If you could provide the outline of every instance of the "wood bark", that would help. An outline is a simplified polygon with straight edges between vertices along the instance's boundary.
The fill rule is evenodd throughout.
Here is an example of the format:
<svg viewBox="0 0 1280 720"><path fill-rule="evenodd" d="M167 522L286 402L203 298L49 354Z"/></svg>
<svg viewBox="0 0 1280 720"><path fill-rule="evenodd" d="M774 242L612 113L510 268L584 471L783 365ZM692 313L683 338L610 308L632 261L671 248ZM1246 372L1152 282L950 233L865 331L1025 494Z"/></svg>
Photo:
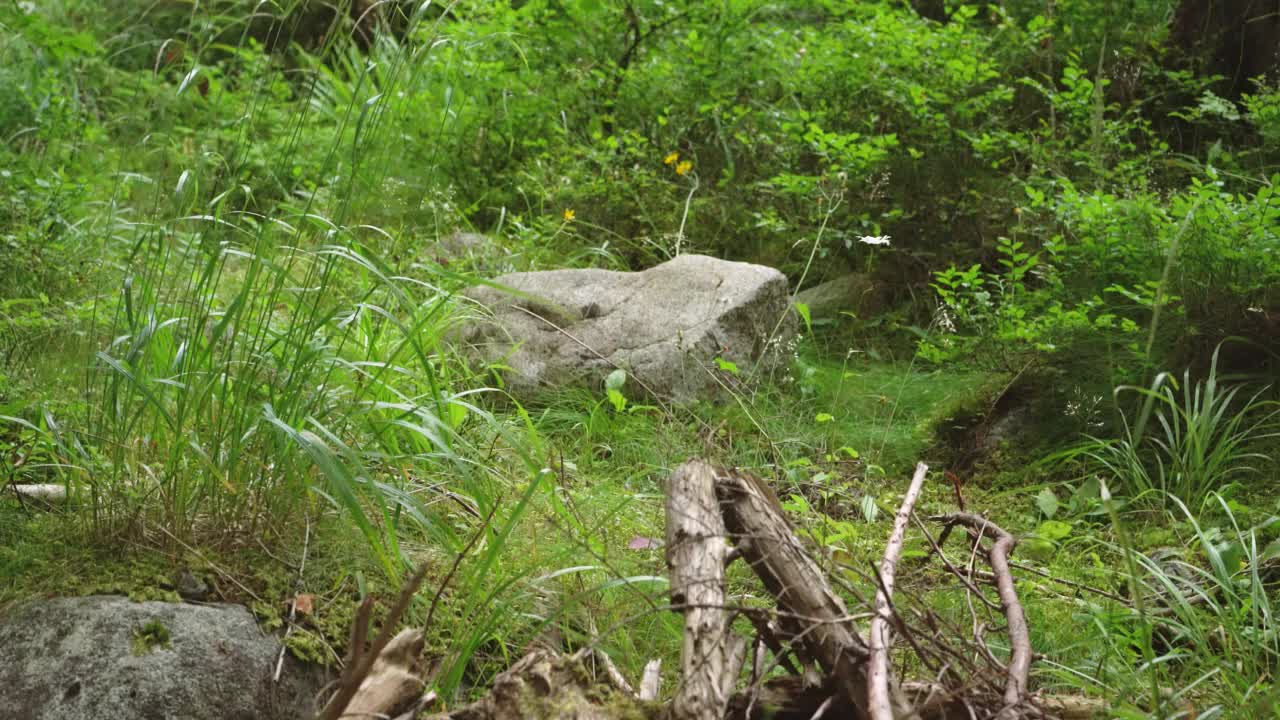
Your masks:
<svg viewBox="0 0 1280 720"><path fill-rule="evenodd" d="M892 607L891 603L897 562L901 554L910 517L928 471L928 465L919 463L896 517L880 567L880 589L876 592L875 607L875 616L872 621L869 634L870 657L869 670L868 709L872 720L894 720L894 700L891 692L892 680L889 667L890 631L892 620ZM899 699L896 704L903 705L905 700Z"/></svg>
<svg viewBox="0 0 1280 720"><path fill-rule="evenodd" d="M671 585L671 603L685 615L681 660L682 682L672 701L670 715L674 720L719 720L723 716L745 653L745 641L731 634L728 612L725 606L724 573L729 551L725 526L716 497L716 472L712 465L699 460L691 460L678 467L668 481L666 504L666 554Z"/></svg>
<svg viewBox="0 0 1280 720"><path fill-rule="evenodd" d="M377 717L394 716L408 707L422 695L424 684L419 666L419 658L424 646L423 632L415 629L404 629L389 642L375 661L368 676L363 681L343 712L344 716L363 717Z"/></svg>
<svg viewBox="0 0 1280 720"><path fill-rule="evenodd" d="M15 495L21 500L35 501L46 506L51 506L64 503L67 499L66 486L59 484L15 484L8 486Z"/></svg>
<svg viewBox="0 0 1280 720"><path fill-rule="evenodd" d="M773 494L761 480L742 472L725 472L717 478L716 491L723 505L725 523L738 550L777 602L780 618L794 628L799 625L794 641L830 675L836 679L841 691L856 710L856 717L867 718L867 668L868 648L859 635L843 601L831 588L823 573L794 534Z"/></svg>
<svg viewBox="0 0 1280 720"><path fill-rule="evenodd" d="M1019 601L1009 563L1009 556L1016 542L1012 535L980 515L969 513L957 513L934 518L950 525L964 525L977 534L977 543L985 536L993 537L994 541L987 554L996 582L998 595L1007 620L1011 652L1004 700L1006 712L1022 704L1026 699L1032 653L1025 613Z"/></svg>
<svg viewBox="0 0 1280 720"><path fill-rule="evenodd" d="M636 694L618 669L605 661L613 690L597 688L582 662L594 651L586 647L568 658L543 650L532 652L496 678L490 694L475 703L434 717L443 720L503 720L571 717L588 720L642 717L654 720L812 720L818 717L897 720L949 720L953 718L1081 717L1102 707L1087 698L1030 696L1026 687L1031 655L1025 618L1015 592L1008 559L1015 538L980 516L966 513L931 518L947 525L935 548L939 553L952 526L968 527L975 542L994 541L986 550L1009 626L1012 655L1007 668L987 652L991 665L979 667L962 661L986 646L940 637L931 615L917 613L929 631L913 637L893 599L896 572L912 510L921 493L928 467L919 464L898 513L878 572L879 585L869 645L864 643L843 602L794 533L775 496L762 480L743 472L724 470L695 459L678 467L668 481L666 547L673 608L684 614L680 684L669 707L649 701L657 697L657 661L650 661ZM781 668L789 651L805 666L786 676L762 678L753 665L752 681L736 692L747 644L731 628L735 615L752 619L759 634L759 654L777 629L758 608L730 608L725 589L726 566L738 557L745 559L777 602L777 618L792 635L770 646ZM890 624L899 630L922 659L940 652L960 659L967 674L939 674L939 681L897 684L888 662ZM1008 671L1007 686L990 681L991 673ZM869 674L884 684L875 693ZM937 642L927 653L919 643ZM980 594L970 581L968 591ZM824 672L812 672L815 662Z"/></svg>

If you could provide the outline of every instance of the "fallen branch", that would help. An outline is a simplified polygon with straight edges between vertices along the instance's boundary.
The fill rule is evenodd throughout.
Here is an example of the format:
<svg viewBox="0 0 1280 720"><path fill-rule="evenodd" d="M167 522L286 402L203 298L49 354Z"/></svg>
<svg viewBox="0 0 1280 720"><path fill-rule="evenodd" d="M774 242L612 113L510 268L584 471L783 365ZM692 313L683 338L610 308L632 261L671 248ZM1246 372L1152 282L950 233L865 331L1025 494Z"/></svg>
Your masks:
<svg viewBox="0 0 1280 720"><path fill-rule="evenodd" d="M1017 541L1012 535L980 515L969 513L956 513L930 518L950 526L963 525L976 533L975 542L980 542L983 536L989 535L995 540L988 552L988 559L995 577L998 594L1007 620L1011 653L1004 696L1005 706L1001 716L1023 703L1027 695L1028 680L1032 654L1025 614L1017 595L1008 557Z"/></svg>
<svg viewBox="0 0 1280 720"><path fill-rule="evenodd" d="M570 716L608 720L657 713L669 720L755 720L769 717L802 720L849 718L857 720L942 720L955 717L1011 719L1074 716L1098 706L1086 700L1032 696L1027 690L1031 653L1025 617L1014 588L1009 559L1015 538L980 516L964 512L931 519L945 524L937 542L921 527L948 570L965 580L965 573L941 552L952 529L966 527L972 540L966 587L973 621L973 640L910 593L895 599L897 569L929 468L919 463L896 516L882 559L870 575L878 588L873 601L848 587L863 613L852 614L794 532L774 493L764 481L744 472L721 469L700 460L690 460L673 471L666 488L666 556L670 580L670 609L683 613L683 641L679 682L665 711L645 703L658 697L658 665L651 661L637 692L595 642L568 657L543 650L531 652L497 677L490 692L475 703L435 717L452 720L530 720ZM731 602L725 584L728 566L738 557L746 561L776 603L774 608ZM985 647L988 623L973 610L974 595L988 602L990 618L1004 610L1012 654L1007 666ZM905 682L894 675L889 655L894 636L918 659L928 681ZM1001 600L997 606L973 580L975 561L985 553ZM756 647L749 678L743 676L747 642L732 626L743 617L756 628ZM599 684L583 667L594 652L608 679ZM367 631L369 604L357 615L356 638ZM353 667L370 662L353 639ZM858 619L870 619L868 640L858 634Z"/></svg>
<svg viewBox="0 0 1280 720"><path fill-rule="evenodd" d="M35 501L45 507L50 507L64 503L67 498L66 486L61 484L24 484L12 483L8 486L20 501Z"/></svg>
<svg viewBox="0 0 1280 720"><path fill-rule="evenodd" d="M367 677L361 682L357 691L342 714L354 718L392 716L411 705L413 701L421 696L425 684L420 674L420 658L424 645L424 637L421 629L405 629L395 636L377 656Z"/></svg>
<svg viewBox="0 0 1280 720"><path fill-rule="evenodd" d="M666 503L666 557L669 568L672 605L683 608L684 626L681 665L683 681L672 701L670 717L676 720L720 720L723 716L739 670L745 657L745 640L732 634L728 614L725 608L724 573L729 550L725 528L716 495L716 473L712 466L700 460L691 460L678 467L669 478Z"/></svg>
<svg viewBox="0 0 1280 720"><path fill-rule="evenodd" d="M721 501L725 524L741 554L777 602L780 617L792 632L796 644L834 678L859 717L867 717L868 688L866 670L867 646L857 633L844 602L831 588L823 573L794 534L776 498L763 481L749 474L734 471L717 474L716 492ZM801 628L797 618L805 619Z"/></svg>
<svg viewBox="0 0 1280 720"><path fill-rule="evenodd" d="M890 625L892 621L891 599L893 591L896 568L902 549L908 524L929 467L923 463L919 463L897 515L880 566L881 589L877 591L875 601L875 614L869 630L868 711L872 720L894 720L894 704L890 692L891 681L889 667ZM900 699L897 705L902 705L906 702Z"/></svg>
<svg viewBox="0 0 1280 720"><path fill-rule="evenodd" d="M660 688L661 672L661 659L652 659L645 665L639 691L639 699L643 701L653 701L657 700Z"/></svg>

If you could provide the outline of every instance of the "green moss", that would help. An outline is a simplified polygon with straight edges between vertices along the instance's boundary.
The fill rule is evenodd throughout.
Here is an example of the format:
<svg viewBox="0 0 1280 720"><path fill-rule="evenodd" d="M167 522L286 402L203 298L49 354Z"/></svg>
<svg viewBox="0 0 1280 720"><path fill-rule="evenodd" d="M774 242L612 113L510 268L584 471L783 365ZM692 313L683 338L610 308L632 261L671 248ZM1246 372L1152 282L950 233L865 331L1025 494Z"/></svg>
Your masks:
<svg viewBox="0 0 1280 720"><path fill-rule="evenodd" d="M143 656L155 650L170 647L171 641L171 635L169 629L160 620L152 620L134 630L132 644L132 651L135 656Z"/></svg>

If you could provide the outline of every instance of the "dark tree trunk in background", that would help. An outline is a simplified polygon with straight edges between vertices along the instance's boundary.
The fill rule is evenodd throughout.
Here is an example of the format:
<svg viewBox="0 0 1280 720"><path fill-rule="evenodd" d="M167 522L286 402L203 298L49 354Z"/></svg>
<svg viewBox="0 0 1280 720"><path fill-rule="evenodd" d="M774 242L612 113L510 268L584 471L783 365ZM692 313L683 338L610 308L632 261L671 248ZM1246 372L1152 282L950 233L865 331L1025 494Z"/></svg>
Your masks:
<svg viewBox="0 0 1280 720"><path fill-rule="evenodd" d="M1175 51L1175 63L1203 75L1218 74L1224 77L1220 93L1233 99L1253 89L1250 79L1262 75L1274 82L1280 69L1280 0L1182 0L1173 19L1169 44Z"/></svg>
<svg viewBox="0 0 1280 720"><path fill-rule="evenodd" d="M912 0L911 5L918 15L924 18L942 23L946 23L949 19L945 0Z"/></svg>

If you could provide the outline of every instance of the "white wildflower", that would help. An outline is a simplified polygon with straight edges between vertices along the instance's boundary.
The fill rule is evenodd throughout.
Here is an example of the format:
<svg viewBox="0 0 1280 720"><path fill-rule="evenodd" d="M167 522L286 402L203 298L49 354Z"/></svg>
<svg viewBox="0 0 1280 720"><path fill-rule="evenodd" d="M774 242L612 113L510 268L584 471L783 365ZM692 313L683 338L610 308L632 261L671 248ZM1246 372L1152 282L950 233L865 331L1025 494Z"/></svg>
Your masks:
<svg viewBox="0 0 1280 720"><path fill-rule="evenodd" d="M949 311L945 308L939 307L936 317L936 321L938 325L943 332L955 334L957 330L954 319Z"/></svg>
<svg viewBox="0 0 1280 720"><path fill-rule="evenodd" d="M890 236L863 236L859 238L860 242L870 245L886 246L890 244Z"/></svg>

